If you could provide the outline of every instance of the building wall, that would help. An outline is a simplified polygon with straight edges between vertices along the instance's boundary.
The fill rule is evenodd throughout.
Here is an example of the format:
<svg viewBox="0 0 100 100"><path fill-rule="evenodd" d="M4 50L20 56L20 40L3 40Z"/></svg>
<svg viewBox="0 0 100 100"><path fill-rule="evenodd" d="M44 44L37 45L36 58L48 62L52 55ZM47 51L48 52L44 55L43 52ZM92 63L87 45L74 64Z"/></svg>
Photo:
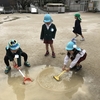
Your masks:
<svg viewBox="0 0 100 100"><path fill-rule="evenodd" d="M75 0L70 0L70 5L69 3L70 11L86 11L88 7L88 3L87 5L88 1L89 0L79 0L81 1ZM77 1L79 2L76 2Z"/></svg>
<svg viewBox="0 0 100 100"><path fill-rule="evenodd" d="M100 12L100 0L90 0L90 2L94 2L94 7L98 9Z"/></svg>
<svg viewBox="0 0 100 100"><path fill-rule="evenodd" d="M100 1L98 1L97 4L97 8L100 12Z"/></svg>

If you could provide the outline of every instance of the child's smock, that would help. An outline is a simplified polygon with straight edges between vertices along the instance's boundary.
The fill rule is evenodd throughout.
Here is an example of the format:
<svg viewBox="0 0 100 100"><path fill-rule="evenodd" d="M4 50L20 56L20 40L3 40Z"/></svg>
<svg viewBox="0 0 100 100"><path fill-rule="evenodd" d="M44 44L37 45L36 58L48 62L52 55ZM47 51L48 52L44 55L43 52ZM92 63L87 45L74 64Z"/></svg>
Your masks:
<svg viewBox="0 0 100 100"><path fill-rule="evenodd" d="M86 54L86 50L82 50L77 54L76 55L76 56L74 60L71 61L73 62L71 62L69 67L72 68L77 64L78 60ZM68 61L70 58L67 54L64 59L64 65L67 65Z"/></svg>

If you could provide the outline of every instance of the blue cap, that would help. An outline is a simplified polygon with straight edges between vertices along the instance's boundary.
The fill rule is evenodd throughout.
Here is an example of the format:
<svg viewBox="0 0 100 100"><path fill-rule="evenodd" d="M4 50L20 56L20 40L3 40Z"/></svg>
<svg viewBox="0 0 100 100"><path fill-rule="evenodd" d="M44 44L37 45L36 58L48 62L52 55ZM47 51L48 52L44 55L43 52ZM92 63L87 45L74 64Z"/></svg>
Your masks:
<svg viewBox="0 0 100 100"><path fill-rule="evenodd" d="M53 21L50 15L51 14L45 14L43 22L47 23L48 22L52 22Z"/></svg>
<svg viewBox="0 0 100 100"><path fill-rule="evenodd" d="M76 43L71 40L70 43L69 41L65 49L69 51L75 49L79 51L81 51L81 48L77 47Z"/></svg>
<svg viewBox="0 0 100 100"><path fill-rule="evenodd" d="M72 46L76 45L71 41L69 42L68 43L65 49L68 50L73 50L75 48Z"/></svg>

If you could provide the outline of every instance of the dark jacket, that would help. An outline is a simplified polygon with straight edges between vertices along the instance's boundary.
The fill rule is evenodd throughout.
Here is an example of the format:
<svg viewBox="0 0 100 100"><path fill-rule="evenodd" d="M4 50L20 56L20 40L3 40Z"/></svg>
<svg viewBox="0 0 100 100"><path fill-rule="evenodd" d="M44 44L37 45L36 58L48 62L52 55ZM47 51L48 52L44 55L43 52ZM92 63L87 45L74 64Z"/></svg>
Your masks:
<svg viewBox="0 0 100 100"><path fill-rule="evenodd" d="M23 52L20 47L16 53L12 53L9 47L8 49L6 46L6 56L10 59L8 60L13 61L15 56L15 55L19 55L19 58L17 58L17 62L18 66L21 66L21 53Z"/></svg>
<svg viewBox="0 0 100 100"><path fill-rule="evenodd" d="M57 32L56 26L52 23L49 28L48 30L45 24L42 25L41 36L40 34L40 39L49 40L51 40L55 38L56 30Z"/></svg>
<svg viewBox="0 0 100 100"><path fill-rule="evenodd" d="M81 24L80 26L81 21L77 19L75 20L75 24L73 32L81 35L82 33L81 28Z"/></svg>

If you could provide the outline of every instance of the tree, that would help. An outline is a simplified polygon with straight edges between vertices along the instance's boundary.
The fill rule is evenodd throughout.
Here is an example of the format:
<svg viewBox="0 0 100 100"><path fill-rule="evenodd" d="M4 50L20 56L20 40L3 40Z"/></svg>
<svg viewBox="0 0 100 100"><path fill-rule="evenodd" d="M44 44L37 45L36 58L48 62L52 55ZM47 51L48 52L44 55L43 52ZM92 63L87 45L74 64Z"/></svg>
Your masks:
<svg viewBox="0 0 100 100"><path fill-rule="evenodd" d="M29 7L31 2L30 0L21 0L17 1L17 2L20 8L22 8L24 10L27 8L25 7Z"/></svg>

